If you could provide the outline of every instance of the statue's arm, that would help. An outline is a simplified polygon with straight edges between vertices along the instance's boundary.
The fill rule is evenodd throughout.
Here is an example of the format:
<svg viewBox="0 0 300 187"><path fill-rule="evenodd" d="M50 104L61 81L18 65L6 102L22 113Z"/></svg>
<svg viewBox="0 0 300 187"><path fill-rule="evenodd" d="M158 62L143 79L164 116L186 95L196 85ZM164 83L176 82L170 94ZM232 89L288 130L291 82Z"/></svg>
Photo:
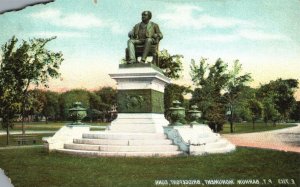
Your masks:
<svg viewBox="0 0 300 187"><path fill-rule="evenodd" d="M159 26L156 24L155 23L154 30L155 28L155 32L158 36L160 41L163 37L163 35L161 31L160 30Z"/></svg>
<svg viewBox="0 0 300 187"><path fill-rule="evenodd" d="M133 39L134 32L132 30L128 33L128 37L131 39Z"/></svg>
<svg viewBox="0 0 300 187"><path fill-rule="evenodd" d="M128 36L130 39L134 39L134 31L136 26L135 25L129 33L128 32Z"/></svg>

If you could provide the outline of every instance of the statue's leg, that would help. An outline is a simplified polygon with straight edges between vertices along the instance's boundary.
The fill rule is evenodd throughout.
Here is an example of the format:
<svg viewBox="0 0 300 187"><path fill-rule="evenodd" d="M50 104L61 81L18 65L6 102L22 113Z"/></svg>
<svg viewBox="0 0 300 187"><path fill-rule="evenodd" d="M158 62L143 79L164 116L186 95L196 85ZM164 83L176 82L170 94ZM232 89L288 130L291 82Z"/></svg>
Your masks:
<svg viewBox="0 0 300 187"><path fill-rule="evenodd" d="M135 44L140 44L141 42L140 40L130 39L129 38L127 45L128 44L129 61L128 63L136 63L135 48Z"/></svg>
<svg viewBox="0 0 300 187"><path fill-rule="evenodd" d="M147 38L145 41L144 45L144 49L143 54L141 60L143 62L145 62L148 55L150 51L151 47L151 46L154 42L152 38Z"/></svg>

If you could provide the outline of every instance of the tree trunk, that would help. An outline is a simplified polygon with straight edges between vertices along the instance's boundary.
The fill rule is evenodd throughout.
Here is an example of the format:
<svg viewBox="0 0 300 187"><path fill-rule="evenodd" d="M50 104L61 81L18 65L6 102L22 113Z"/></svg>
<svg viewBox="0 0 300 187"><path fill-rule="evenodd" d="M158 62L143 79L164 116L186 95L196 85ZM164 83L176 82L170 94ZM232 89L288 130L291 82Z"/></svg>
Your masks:
<svg viewBox="0 0 300 187"><path fill-rule="evenodd" d="M6 141L6 145L9 145L9 125L7 124L6 132L7 134Z"/></svg>
<svg viewBox="0 0 300 187"><path fill-rule="evenodd" d="M268 126L268 119L265 119L265 126Z"/></svg>
<svg viewBox="0 0 300 187"><path fill-rule="evenodd" d="M45 116L45 121L47 125L48 123L48 116Z"/></svg>
<svg viewBox="0 0 300 187"><path fill-rule="evenodd" d="M230 120L230 130L232 134L233 132L233 111L231 111Z"/></svg>
<svg viewBox="0 0 300 187"><path fill-rule="evenodd" d="M24 117L22 115L22 135L26 134L25 133L24 124Z"/></svg>
<svg viewBox="0 0 300 187"><path fill-rule="evenodd" d="M234 132L233 129L233 120L230 120L230 132L233 133Z"/></svg>
<svg viewBox="0 0 300 187"><path fill-rule="evenodd" d="M255 130L255 120L253 118L252 122L252 126L253 124L252 129Z"/></svg>

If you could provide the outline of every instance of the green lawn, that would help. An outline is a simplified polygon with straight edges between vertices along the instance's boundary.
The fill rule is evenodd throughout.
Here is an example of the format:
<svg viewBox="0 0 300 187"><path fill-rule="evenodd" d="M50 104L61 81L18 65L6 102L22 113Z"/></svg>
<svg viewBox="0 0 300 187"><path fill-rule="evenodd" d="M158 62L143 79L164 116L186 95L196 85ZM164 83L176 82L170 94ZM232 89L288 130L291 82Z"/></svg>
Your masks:
<svg viewBox="0 0 300 187"><path fill-rule="evenodd" d="M295 126L296 125L286 124L276 124L276 126L274 126L271 124L265 125L265 123L257 123L255 124L255 128L253 131L252 127L252 123L248 123L249 122L245 123L234 123L234 133L249 133L254 132L267 131L279 129L291 127ZM222 134L225 134L230 133L230 124L226 123L223 127L223 131L219 132Z"/></svg>
<svg viewBox="0 0 300 187"><path fill-rule="evenodd" d="M79 157L56 153L49 153L43 148L0 150L0 166L11 179L14 186L17 187L49 186L54 187L70 186L74 187L107 186L128 186L132 187L149 186L154 186L155 180L173 180L179 179L183 180L194 179L198 180L217 179L258 179L261 183L263 179L271 179L274 184L278 184L277 179L293 179L299 186L300 182L299 176L300 170L300 155L296 153L291 153L267 150L243 148L238 148L234 153L193 157L153 158L111 158L107 157L99 158L89 158Z"/></svg>
<svg viewBox="0 0 300 187"><path fill-rule="evenodd" d="M25 130L30 130L47 131L56 131L60 129L63 126L71 122L50 122L47 124L44 122L29 122L31 123L26 123L24 124ZM22 126L21 123L15 123L13 129L11 129L12 131L17 130L22 130ZM109 124L110 123L86 123L86 124L94 126L105 126ZM1 129L4 130L6 129Z"/></svg>
<svg viewBox="0 0 300 187"><path fill-rule="evenodd" d="M267 126L263 123L256 123L256 125L255 130L252 130L252 123L234 123L234 129L235 129L234 133L244 133L255 132L273 130L285 128L293 126L294 125L282 124L278 124L274 127L273 125L269 124ZM60 129L63 126L71 122L50 122L47 124L44 122L32 122L30 123L25 123L25 130L52 131L56 131ZM93 127L104 127L110 124L111 123L86 123L86 124L94 126L90 129L93 130L101 130ZM223 134L230 133L230 125L225 123L224 128L224 129L221 133ZM16 123L13 129L11 129L12 131L17 130L21 130L21 123ZM3 131L6 129L2 129Z"/></svg>
<svg viewBox="0 0 300 187"><path fill-rule="evenodd" d="M27 146L28 145L39 145L43 144L42 139L42 137L46 137L53 136L54 133L50 133L52 134L33 134L34 137L35 135L37 142L36 140L36 144L33 144L33 142L28 142ZM9 140L9 146L14 146L18 145L18 142L14 139L21 135L10 135ZM7 146L6 143L6 135L0 135L0 147L4 147Z"/></svg>

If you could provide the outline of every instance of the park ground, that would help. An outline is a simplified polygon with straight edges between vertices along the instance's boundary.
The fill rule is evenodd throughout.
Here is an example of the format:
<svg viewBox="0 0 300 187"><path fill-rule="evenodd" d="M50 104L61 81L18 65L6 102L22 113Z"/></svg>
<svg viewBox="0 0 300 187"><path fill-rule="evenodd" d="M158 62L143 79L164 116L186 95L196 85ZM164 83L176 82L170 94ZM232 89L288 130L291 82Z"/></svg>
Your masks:
<svg viewBox="0 0 300 187"><path fill-rule="evenodd" d="M153 158L86 158L67 155L56 153L48 153L46 149L41 146L35 146L28 148L19 149L4 147L0 150L0 167L4 170L6 175L11 179L14 186L58 186L155 186L155 182L162 180L201 180L204 184L204 180L218 179L230 179L239 180L250 179L257 180L264 186L284 186L281 181L288 181L288 186L300 186L299 168L300 162L300 154L294 151L286 150L281 151L275 150L269 150L268 147L262 147L266 149L248 148L252 146L235 144L239 146L236 151L228 154L219 154L196 157L191 157ZM282 124L275 127L271 125L258 124L252 134L243 132L251 132L252 126L249 124L236 124L234 134L228 134L228 125L225 125L222 136L224 136L234 143L234 138L239 136L238 140L243 139L240 137L245 137L243 142L251 142L259 140L267 141L275 139L266 138L264 139L256 137L269 137L265 134L280 135L287 138L291 130L297 134L300 126L292 127L286 124ZM55 125L51 124L46 125L35 123L27 126L27 132L39 132L44 131L49 133L41 134L37 134L39 137L50 136L64 123ZM296 144L292 144L285 142L291 146L300 148L296 140ZM4 135L0 135L0 142L3 142ZM95 126L102 126L106 124L96 124ZM14 129L19 132L18 126ZM244 186L256 186L254 185L241 185ZM23 146L13 146L19 148Z"/></svg>

